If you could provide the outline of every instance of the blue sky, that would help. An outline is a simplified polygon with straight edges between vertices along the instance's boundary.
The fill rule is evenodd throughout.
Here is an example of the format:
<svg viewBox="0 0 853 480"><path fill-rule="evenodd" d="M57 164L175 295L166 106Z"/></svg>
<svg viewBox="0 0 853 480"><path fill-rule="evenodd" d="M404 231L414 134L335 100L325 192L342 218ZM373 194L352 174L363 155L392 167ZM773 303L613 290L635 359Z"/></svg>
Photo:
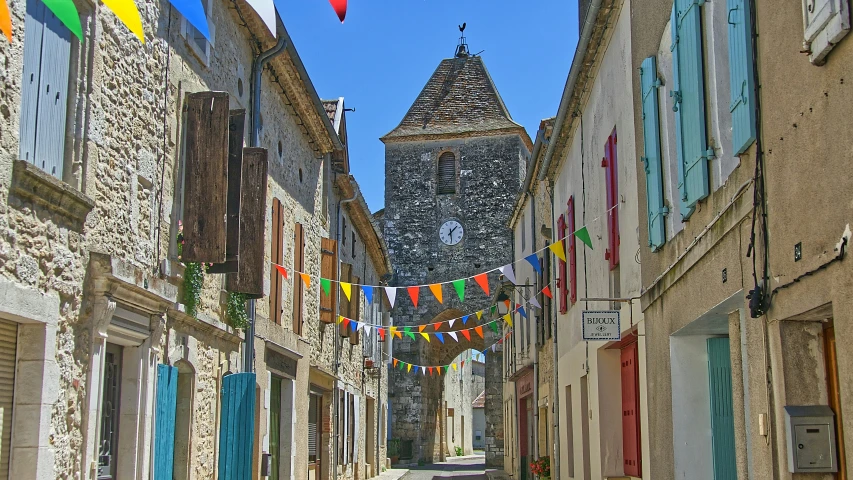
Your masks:
<svg viewBox="0 0 853 480"><path fill-rule="evenodd" d="M319 95L324 99L345 97L346 106L357 110L347 114L351 169L359 183L372 212L384 207L384 146L378 139L399 123L441 60L453 56L459 35L457 25L467 22L465 33L472 53L483 51L481 55L514 120L524 126L533 139L541 119L555 115L570 66L578 35L577 4L576 0L350 0L345 24L340 24L327 0L279 0L280 14Z"/></svg>

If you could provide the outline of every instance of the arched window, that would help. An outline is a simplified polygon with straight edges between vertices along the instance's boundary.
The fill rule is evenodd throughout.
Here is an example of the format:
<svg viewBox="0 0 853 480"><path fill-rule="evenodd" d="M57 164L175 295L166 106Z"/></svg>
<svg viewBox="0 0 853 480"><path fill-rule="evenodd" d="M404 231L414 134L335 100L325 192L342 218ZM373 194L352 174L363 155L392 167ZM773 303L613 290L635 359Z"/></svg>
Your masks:
<svg viewBox="0 0 853 480"><path fill-rule="evenodd" d="M438 177L437 194L456 194L456 162L454 154L450 152L445 152L440 155L438 163Z"/></svg>

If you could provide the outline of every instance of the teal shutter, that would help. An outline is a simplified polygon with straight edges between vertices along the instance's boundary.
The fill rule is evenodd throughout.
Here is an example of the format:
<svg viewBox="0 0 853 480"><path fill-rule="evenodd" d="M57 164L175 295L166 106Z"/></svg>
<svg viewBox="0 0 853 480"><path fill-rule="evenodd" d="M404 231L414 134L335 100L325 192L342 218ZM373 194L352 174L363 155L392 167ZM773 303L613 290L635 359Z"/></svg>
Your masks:
<svg viewBox="0 0 853 480"><path fill-rule="evenodd" d="M172 366L160 364L157 369L156 421L154 441L154 465L153 470L154 480L171 480L173 476L174 452L175 421L178 377L178 369Z"/></svg>
<svg viewBox="0 0 853 480"><path fill-rule="evenodd" d="M19 158L34 164L48 173L61 179L64 159L66 117L68 100L71 40L71 33L40 0L27 0L25 27L24 62L22 85L22 105L21 112Z"/></svg>
<svg viewBox="0 0 853 480"><path fill-rule="evenodd" d="M737 480L733 415L732 387L729 337L709 338L707 342L712 437L714 480Z"/></svg>
<svg viewBox="0 0 853 480"><path fill-rule="evenodd" d="M682 195L681 210L685 220L690 216L697 202L705 198L709 193L709 186L707 161L709 153L706 138L704 86L700 5L703 0L675 0L671 20L674 79L674 89L671 93L675 100L676 135L679 173L679 189Z"/></svg>
<svg viewBox="0 0 853 480"><path fill-rule="evenodd" d="M736 156L742 153L756 140L755 79L753 59L753 33L751 19L751 7L750 0L727 0L728 16L729 63L731 96L730 111L732 115L732 131L733 151Z"/></svg>
<svg viewBox="0 0 853 480"><path fill-rule="evenodd" d="M652 56L644 60L640 68L641 82L644 154L642 159L646 177L646 192L648 219L649 245L652 251L657 251L665 242L665 217L668 213L668 208L664 205L660 142L658 90L660 83L657 76L656 63L656 58Z"/></svg>
<svg viewBox="0 0 853 480"><path fill-rule="evenodd" d="M250 480L252 472L254 429L255 395L256 375L252 373L238 373L225 376L222 382L222 400L220 424L219 459L218 471L220 480Z"/></svg>

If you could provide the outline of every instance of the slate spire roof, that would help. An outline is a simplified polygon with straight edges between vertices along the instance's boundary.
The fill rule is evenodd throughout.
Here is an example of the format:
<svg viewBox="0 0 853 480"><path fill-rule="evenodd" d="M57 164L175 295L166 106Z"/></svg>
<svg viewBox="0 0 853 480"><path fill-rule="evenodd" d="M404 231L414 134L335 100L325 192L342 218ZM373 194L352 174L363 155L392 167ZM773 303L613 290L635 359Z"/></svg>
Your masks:
<svg viewBox="0 0 853 480"><path fill-rule="evenodd" d="M399 125L383 137L383 141L413 137L444 135L453 135L517 131L521 136L528 137L521 125L513 121L480 56L462 56L457 58L443 59Z"/></svg>

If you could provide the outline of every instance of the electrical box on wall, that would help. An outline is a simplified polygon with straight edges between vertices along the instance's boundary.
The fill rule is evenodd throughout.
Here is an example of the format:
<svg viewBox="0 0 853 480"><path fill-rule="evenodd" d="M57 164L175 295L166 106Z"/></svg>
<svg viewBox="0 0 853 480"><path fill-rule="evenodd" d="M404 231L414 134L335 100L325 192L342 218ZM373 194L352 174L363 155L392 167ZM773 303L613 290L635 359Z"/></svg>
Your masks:
<svg viewBox="0 0 853 480"><path fill-rule="evenodd" d="M789 471L793 473L804 472L838 472L836 438L834 412L827 406L785 406L785 420L787 432L787 444Z"/></svg>

